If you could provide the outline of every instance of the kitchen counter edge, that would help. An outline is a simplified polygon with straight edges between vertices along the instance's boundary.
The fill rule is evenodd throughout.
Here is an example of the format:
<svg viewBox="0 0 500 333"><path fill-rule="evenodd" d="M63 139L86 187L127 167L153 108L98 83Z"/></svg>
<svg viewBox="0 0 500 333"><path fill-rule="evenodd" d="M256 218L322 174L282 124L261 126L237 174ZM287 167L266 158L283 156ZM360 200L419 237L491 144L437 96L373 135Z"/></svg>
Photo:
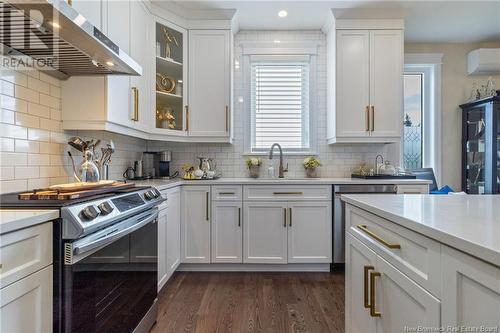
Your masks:
<svg viewBox="0 0 500 333"><path fill-rule="evenodd" d="M33 226L38 224L55 220L59 218L59 211L51 209L52 210L32 209L0 209L0 234L4 234L22 229Z"/></svg>

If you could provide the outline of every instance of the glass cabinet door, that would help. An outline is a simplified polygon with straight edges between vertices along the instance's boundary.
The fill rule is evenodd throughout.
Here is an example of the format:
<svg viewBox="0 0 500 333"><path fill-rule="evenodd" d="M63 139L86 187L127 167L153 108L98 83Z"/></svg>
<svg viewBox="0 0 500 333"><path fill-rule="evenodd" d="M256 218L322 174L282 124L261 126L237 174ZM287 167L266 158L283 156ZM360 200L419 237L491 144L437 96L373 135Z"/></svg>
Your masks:
<svg viewBox="0 0 500 333"><path fill-rule="evenodd" d="M156 22L155 30L156 34L156 89L155 94L156 104L155 127L158 129L163 129L171 131L170 133L177 131L179 132L185 130L184 93L186 68L184 63L187 41L183 32L174 29L160 23Z"/></svg>
<svg viewBox="0 0 500 333"><path fill-rule="evenodd" d="M485 190L485 171L484 173L485 163L486 137L485 108L481 107L482 108L474 108L466 111L466 140L465 144L466 160L466 192L470 194L483 194Z"/></svg>

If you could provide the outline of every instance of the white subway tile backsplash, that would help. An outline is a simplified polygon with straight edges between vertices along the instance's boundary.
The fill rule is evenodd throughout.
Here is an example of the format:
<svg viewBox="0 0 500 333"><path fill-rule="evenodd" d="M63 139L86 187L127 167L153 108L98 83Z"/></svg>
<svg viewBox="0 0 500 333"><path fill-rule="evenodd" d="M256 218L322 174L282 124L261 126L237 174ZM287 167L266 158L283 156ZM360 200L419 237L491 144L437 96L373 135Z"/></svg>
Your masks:
<svg viewBox="0 0 500 333"><path fill-rule="evenodd" d="M55 97L40 93L39 100L40 104L48 107L56 109L60 109L60 99Z"/></svg>
<svg viewBox="0 0 500 333"><path fill-rule="evenodd" d="M32 128L28 129L28 138L29 140L40 141L50 141L50 132L42 129L30 129Z"/></svg>
<svg viewBox="0 0 500 333"><path fill-rule="evenodd" d="M15 140L11 138L6 138L2 137L1 139L0 137L0 152L13 152L15 149Z"/></svg>
<svg viewBox="0 0 500 333"><path fill-rule="evenodd" d="M31 102L38 103L39 101L39 95L40 95L37 91L26 88L22 86L16 86L15 91L15 97L24 100Z"/></svg>
<svg viewBox="0 0 500 333"><path fill-rule="evenodd" d="M37 166L16 166L15 169L15 179L26 179L39 178L39 167Z"/></svg>
<svg viewBox="0 0 500 333"><path fill-rule="evenodd" d="M7 193L11 192L24 191L28 189L27 185L28 181L25 179L21 180L16 180L0 181L0 193Z"/></svg>
<svg viewBox="0 0 500 333"><path fill-rule="evenodd" d="M0 112L0 122L4 123L13 124L15 123L15 115L14 111L9 110L5 109L1 109Z"/></svg>
<svg viewBox="0 0 500 333"><path fill-rule="evenodd" d="M21 112L27 112L27 102L24 100L5 95L0 95L0 108L2 108L14 111Z"/></svg>
<svg viewBox="0 0 500 333"><path fill-rule="evenodd" d="M6 95L10 96L14 96L14 84L10 82L6 81L3 80L3 76L1 81L0 79L0 93Z"/></svg>
<svg viewBox="0 0 500 333"><path fill-rule="evenodd" d="M25 86L26 88L27 84L27 76L24 74L20 72L5 68L6 67L2 67L0 68L1 74L2 74L1 79L12 83L18 85Z"/></svg>
<svg viewBox="0 0 500 333"><path fill-rule="evenodd" d="M3 137L19 139L26 139L27 137L27 129L23 127L9 124L6 124L0 123L0 134L1 132Z"/></svg>
<svg viewBox="0 0 500 333"><path fill-rule="evenodd" d="M27 154L23 153L10 153L2 152L0 155L0 164L2 167L9 166L23 166L27 165Z"/></svg>
<svg viewBox="0 0 500 333"><path fill-rule="evenodd" d="M37 92L43 93L46 94L50 94L50 84L48 83L32 77L29 77L28 80L28 88Z"/></svg>
<svg viewBox="0 0 500 333"><path fill-rule="evenodd" d="M40 118L35 116L30 115L25 113L16 113L16 117L15 123L16 125L31 128L39 128L40 126Z"/></svg>
<svg viewBox="0 0 500 333"><path fill-rule="evenodd" d="M46 166L50 165L50 155L44 154L28 154L28 165L35 166Z"/></svg>
<svg viewBox="0 0 500 333"><path fill-rule="evenodd" d="M15 178L14 175L14 167L0 167L0 181L8 180L12 180Z"/></svg>
<svg viewBox="0 0 500 333"><path fill-rule="evenodd" d="M40 143L36 141L30 141L26 140L16 139L15 142L15 151L17 152L30 153L38 153L40 148Z"/></svg>
<svg viewBox="0 0 500 333"><path fill-rule="evenodd" d="M33 115L45 118L50 118L50 109L49 107L38 104L33 103L29 103L28 106L28 113Z"/></svg>

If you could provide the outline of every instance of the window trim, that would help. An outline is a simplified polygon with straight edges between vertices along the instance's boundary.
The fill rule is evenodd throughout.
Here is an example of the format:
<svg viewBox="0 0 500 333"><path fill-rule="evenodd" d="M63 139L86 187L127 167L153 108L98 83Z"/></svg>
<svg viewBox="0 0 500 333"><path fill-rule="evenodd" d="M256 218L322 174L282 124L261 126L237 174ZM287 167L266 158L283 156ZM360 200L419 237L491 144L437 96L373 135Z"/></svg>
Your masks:
<svg viewBox="0 0 500 333"><path fill-rule="evenodd" d="M273 42L248 42L241 45L242 49L242 54L241 69L243 73L243 83L241 88L243 100L244 120L243 124L244 139L243 137L244 151L243 155L267 155L269 151L252 151L252 121L251 98L251 64L252 58L278 57L285 60L288 58L295 61L298 57L309 58L309 145L309 149L283 149L283 155L293 155L304 156L317 155L317 138L313 127L316 122L316 111L318 108L318 97L316 93L317 75L317 54L318 44L307 41L303 43L295 42L271 43Z"/></svg>
<svg viewBox="0 0 500 333"><path fill-rule="evenodd" d="M424 73L423 92L423 104L424 112L423 116L422 133L423 150L422 159L422 167L433 167L437 183L441 185L442 175L442 123L441 100L441 77L442 53L410 53L405 55L404 73ZM400 144L400 160L403 161L403 144Z"/></svg>

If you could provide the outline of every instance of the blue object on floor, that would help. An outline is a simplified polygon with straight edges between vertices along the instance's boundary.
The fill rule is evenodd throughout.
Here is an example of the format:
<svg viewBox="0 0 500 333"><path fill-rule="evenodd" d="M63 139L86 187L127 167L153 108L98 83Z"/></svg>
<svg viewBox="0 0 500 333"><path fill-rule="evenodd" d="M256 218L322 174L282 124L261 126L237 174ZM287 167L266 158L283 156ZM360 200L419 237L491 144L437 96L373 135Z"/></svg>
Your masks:
<svg viewBox="0 0 500 333"><path fill-rule="evenodd" d="M430 194L443 195L444 193L444 195L454 191L450 186L446 185L444 186L438 190L430 191Z"/></svg>

